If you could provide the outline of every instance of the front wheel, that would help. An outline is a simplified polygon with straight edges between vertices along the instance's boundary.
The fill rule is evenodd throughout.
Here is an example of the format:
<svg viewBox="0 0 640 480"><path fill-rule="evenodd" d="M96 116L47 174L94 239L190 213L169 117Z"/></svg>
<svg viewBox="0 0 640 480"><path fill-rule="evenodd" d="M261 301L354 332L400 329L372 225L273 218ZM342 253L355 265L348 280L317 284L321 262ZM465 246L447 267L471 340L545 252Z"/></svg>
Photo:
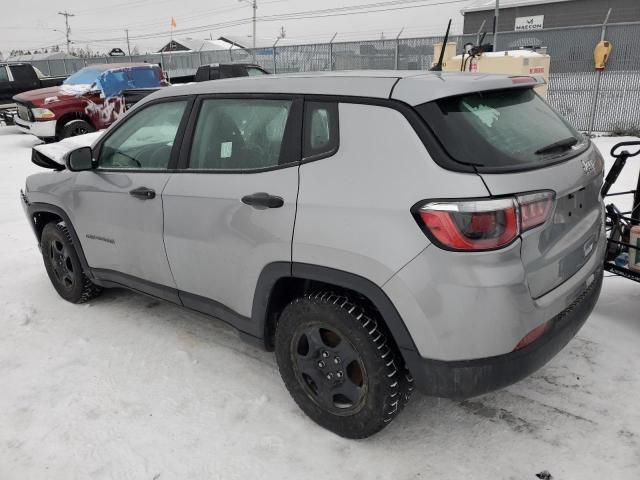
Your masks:
<svg viewBox="0 0 640 480"><path fill-rule="evenodd" d="M67 228L63 222L57 223L52 222L44 226L41 238L41 249L46 270L51 281L58 294L66 300L73 303L83 303L101 294L102 288L96 285L84 274L78 255Z"/></svg>
<svg viewBox="0 0 640 480"><path fill-rule="evenodd" d="M84 120L79 119L75 119L67 122L62 127L58 136L60 140L66 138L87 134L95 131L95 128L91 124Z"/></svg>
<svg viewBox="0 0 640 480"><path fill-rule="evenodd" d="M302 410L319 425L341 436L348 438L365 438L381 430L399 413L408 400L412 389L412 380L384 326L378 322L364 304L352 300L347 296L324 291L296 299L285 308L278 323L275 339L276 358L281 375L289 392Z"/></svg>

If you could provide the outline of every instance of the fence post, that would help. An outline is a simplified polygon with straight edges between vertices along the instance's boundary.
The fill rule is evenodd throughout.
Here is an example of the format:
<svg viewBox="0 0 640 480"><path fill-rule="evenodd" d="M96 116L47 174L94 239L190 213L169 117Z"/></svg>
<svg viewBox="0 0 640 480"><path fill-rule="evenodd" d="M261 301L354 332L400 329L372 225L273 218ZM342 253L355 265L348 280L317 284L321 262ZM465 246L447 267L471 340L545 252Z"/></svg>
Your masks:
<svg viewBox="0 0 640 480"><path fill-rule="evenodd" d="M49 59L47 59L46 62L48 70L47 74L50 76L53 76L51 72L51 67Z"/></svg>
<svg viewBox="0 0 640 480"><path fill-rule="evenodd" d="M597 72L595 89L593 98L593 102L590 114L589 122L588 127L588 135L591 135L593 130L598 101L599 94L601 81L603 70L598 70ZM601 41L604 41L606 33L607 26L611 12L612 12L612 8L609 8L604 20L602 27L601 37Z"/></svg>
<svg viewBox="0 0 640 480"><path fill-rule="evenodd" d="M486 20L483 20L481 25L476 35L476 45L479 46L480 44L480 37L484 28L485 24L486 24Z"/></svg>
<svg viewBox="0 0 640 480"><path fill-rule="evenodd" d="M277 73L277 65L276 46L277 44L280 39L280 37L278 37L274 43L272 48L273 56L273 72L274 74Z"/></svg>
<svg viewBox="0 0 640 480"><path fill-rule="evenodd" d="M64 73L66 77L67 75L68 77L68 72L66 63L66 59L63 58Z"/></svg>
<svg viewBox="0 0 640 480"><path fill-rule="evenodd" d="M199 63L198 67L203 65L202 54L202 50L201 50L197 53L199 53L198 59L199 57ZM197 68L196 69L197 71Z"/></svg>
<svg viewBox="0 0 640 480"><path fill-rule="evenodd" d="M335 32L329 43L329 70L333 72L334 67L333 66L333 42L337 35L337 32Z"/></svg>
<svg viewBox="0 0 640 480"><path fill-rule="evenodd" d="M399 70L399 62L400 64L399 55L399 39L404 29L404 27L402 27L398 34L397 33L395 44L395 70Z"/></svg>
<svg viewBox="0 0 640 480"><path fill-rule="evenodd" d="M233 60L232 56L232 52L233 44L231 44L229 48L229 57L231 63Z"/></svg>

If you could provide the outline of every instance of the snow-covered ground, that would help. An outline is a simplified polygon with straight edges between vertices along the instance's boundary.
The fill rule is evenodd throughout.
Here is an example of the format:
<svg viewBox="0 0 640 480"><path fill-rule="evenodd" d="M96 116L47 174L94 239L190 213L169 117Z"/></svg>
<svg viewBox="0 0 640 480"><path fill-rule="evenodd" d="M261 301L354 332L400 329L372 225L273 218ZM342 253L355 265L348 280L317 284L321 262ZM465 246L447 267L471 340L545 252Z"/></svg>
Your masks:
<svg viewBox="0 0 640 480"><path fill-rule="evenodd" d="M346 441L318 427L300 412L281 383L273 356L243 343L235 332L222 323L128 291L112 289L89 305L75 306L60 299L49 283L32 233L24 217L18 193L27 175L40 169L28 161L35 138L20 134L12 128L0 128L0 223L4 232L0 239L0 480L143 479L400 479L536 479L536 474L547 469L555 479L640 479L640 285L620 278L607 278L596 310L578 336L547 366L529 378L502 391L460 403L416 395L404 413L382 433L363 441ZM624 176L632 188L640 160ZM597 139L604 152L619 139Z"/></svg>

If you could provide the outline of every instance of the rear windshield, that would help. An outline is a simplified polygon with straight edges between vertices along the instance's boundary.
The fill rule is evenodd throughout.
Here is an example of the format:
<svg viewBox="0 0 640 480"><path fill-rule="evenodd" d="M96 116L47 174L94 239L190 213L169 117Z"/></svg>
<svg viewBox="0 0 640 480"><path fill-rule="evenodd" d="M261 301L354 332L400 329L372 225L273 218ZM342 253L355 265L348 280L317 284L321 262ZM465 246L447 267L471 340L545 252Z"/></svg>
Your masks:
<svg viewBox="0 0 640 480"><path fill-rule="evenodd" d="M427 123L450 156L458 162L477 166L490 170L512 170L538 167L559 161L586 148L588 141L530 88L478 92L450 97L427 103L417 107L417 111Z"/></svg>

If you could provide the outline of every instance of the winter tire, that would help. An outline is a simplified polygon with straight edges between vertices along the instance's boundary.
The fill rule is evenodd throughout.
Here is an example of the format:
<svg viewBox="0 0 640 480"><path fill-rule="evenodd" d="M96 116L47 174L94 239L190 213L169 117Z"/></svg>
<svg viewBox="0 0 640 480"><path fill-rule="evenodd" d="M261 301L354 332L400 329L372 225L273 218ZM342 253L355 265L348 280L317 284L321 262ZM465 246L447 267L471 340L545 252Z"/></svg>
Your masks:
<svg viewBox="0 0 640 480"><path fill-rule="evenodd" d="M46 270L53 285L60 296L71 303L83 303L101 294L102 288L92 283L84 273L76 250L74 246L67 228L64 223L55 223L51 222L44 227L41 238L41 249Z"/></svg>
<svg viewBox="0 0 640 480"><path fill-rule="evenodd" d="M280 372L286 386L295 401L308 416L321 426L341 436L354 439L367 437L381 430L399 413L408 400L413 388L413 382L392 340L384 327L365 306L343 295L327 291L322 291L295 299L284 309L277 326L275 341L276 357Z"/></svg>

